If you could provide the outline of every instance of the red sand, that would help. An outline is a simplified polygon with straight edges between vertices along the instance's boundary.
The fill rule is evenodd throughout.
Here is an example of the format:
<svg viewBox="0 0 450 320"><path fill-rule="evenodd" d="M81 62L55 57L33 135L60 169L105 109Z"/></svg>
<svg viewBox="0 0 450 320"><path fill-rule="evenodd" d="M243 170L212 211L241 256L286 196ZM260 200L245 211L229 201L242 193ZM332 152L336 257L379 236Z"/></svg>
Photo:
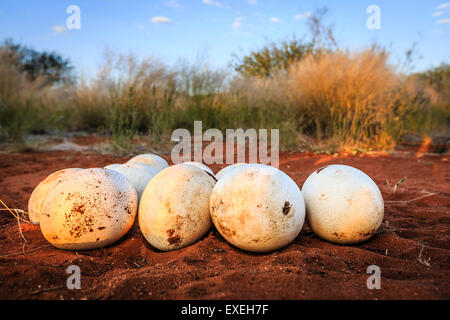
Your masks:
<svg viewBox="0 0 450 320"><path fill-rule="evenodd" d="M76 252L58 250L47 243L37 226L22 223L22 231L27 243L21 237L16 219L4 210L0 214L0 299L222 299L450 299L450 183L449 156L376 156L337 157L306 154L282 154L280 167L301 186L309 174L320 166L335 163L352 165L368 173L379 186L385 199L385 219L378 233L371 239L361 244L350 246L335 245L317 238L306 223L297 239L284 249L268 254L253 254L242 251L230 245L214 229L195 245L173 252L159 252L145 241L137 225L119 242L107 248L92 251ZM0 198L12 208L26 209L29 196L39 181L54 171L69 167L98 167L129 159L96 154L69 152L46 152L42 153L0 154ZM81 290L67 290L65 269L74 263L81 268ZM366 286L368 266L374 264L381 267L381 290L368 290ZM386 177L392 185L405 176L409 178L392 194L386 184ZM220 166L213 166L216 173Z"/></svg>

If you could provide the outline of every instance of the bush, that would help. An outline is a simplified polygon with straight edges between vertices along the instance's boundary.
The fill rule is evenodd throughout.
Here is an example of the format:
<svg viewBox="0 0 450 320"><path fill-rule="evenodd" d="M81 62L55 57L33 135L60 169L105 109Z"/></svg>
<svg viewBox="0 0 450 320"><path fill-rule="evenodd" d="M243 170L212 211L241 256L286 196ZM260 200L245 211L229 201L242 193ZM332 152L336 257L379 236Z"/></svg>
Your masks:
<svg viewBox="0 0 450 320"><path fill-rule="evenodd" d="M44 51L40 52L22 45L14 43L12 40L6 40L0 48L7 55L10 62L18 70L26 75L29 80L33 81L39 78L47 85L58 84L65 84L72 83L74 79L72 72L73 68L69 60L56 53Z"/></svg>
<svg viewBox="0 0 450 320"><path fill-rule="evenodd" d="M44 113L45 108L41 100L42 96L42 83L40 79L32 81L28 79L24 73L19 70L14 64L8 51L2 48L0 51L0 140L14 141L21 140L29 131L45 128L47 123Z"/></svg>
<svg viewBox="0 0 450 320"><path fill-rule="evenodd" d="M294 65L289 71L283 93L297 113L304 115L302 119L308 134L313 135L320 139L325 138L336 144L341 148L389 149L393 147L398 140L411 129L411 117L423 119L425 115L425 100L420 100L415 93L409 93L405 88L405 79L396 72L394 68L387 63L388 55L383 50L371 49L365 51L352 53L340 51L325 54L320 57L308 57Z"/></svg>
<svg viewBox="0 0 450 320"><path fill-rule="evenodd" d="M234 70L246 77L269 77L278 71L288 69L293 64L306 56L314 53L314 48L312 43L306 43L304 44L295 38L289 41L283 41L279 43L274 43L267 45L260 49L249 53L241 58L234 56L235 60L233 63Z"/></svg>
<svg viewBox="0 0 450 320"><path fill-rule="evenodd" d="M425 72L413 75L411 80L415 85L415 90L422 93L430 98L431 107L429 109L430 118L429 122L425 128L422 126L428 132L441 128L448 133L450 129L450 64L443 63L439 67L433 68Z"/></svg>

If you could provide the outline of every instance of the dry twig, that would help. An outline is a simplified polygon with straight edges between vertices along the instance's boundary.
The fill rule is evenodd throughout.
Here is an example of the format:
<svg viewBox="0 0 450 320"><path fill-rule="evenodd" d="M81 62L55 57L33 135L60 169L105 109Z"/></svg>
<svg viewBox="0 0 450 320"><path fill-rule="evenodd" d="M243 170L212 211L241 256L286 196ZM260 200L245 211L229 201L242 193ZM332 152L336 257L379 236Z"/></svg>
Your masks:
<svg viewBox="0 0 450 320"><path fill-rule="evenodd" d="M437 193L428 193L428 194L412 199L408 200L390 201L385 201L385 203L391 204L400 203L405 204L422 199L428 197L439 194Z"/></svg>

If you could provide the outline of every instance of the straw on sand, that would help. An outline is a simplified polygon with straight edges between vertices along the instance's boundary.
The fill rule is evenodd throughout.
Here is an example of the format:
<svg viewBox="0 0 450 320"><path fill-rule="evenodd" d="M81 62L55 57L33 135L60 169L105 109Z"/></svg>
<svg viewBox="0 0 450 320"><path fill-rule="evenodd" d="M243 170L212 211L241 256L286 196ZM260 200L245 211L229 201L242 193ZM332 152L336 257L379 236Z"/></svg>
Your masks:
<svg viewBox="0 0 450 320"><path fill-rule="evenodd" d="M29 214L23 210L19 209L10 209L0 198L0 203L7 209L0 209L0 210L4 211L5 210L10 212L17 220L18 225L19 229L19 232L25 243L28 243L23 234L22 231L20 222L21 220L26 223L31 223L31 221L27 220L24 219L19 216L19 213L24 213ZM13 212L15 211L16 213Z"/></svg>

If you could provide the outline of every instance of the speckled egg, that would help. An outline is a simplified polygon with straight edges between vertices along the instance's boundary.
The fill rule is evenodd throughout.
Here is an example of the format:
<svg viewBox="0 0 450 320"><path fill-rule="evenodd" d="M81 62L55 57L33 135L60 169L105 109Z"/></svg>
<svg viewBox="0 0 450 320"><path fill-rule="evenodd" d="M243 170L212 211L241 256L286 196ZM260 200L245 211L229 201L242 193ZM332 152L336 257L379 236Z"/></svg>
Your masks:
<svg viewBox="0 0 450 320"><path fill-rule="evenodd" d="M133 185L135 187L139 198L148 183L158 172L153 168L151 166L140 163L126 163L124 164L112 164L105 167L107 169L113 170L118 172L124 175Z"/></svg>
<svg viewBox="0 0 450 320"><path fill-rule="evenodd" d="M307 219L313 230L320 237L333 243L346 244L357 243L368 239L375 234L382 222L384 214L384 203L380 190L370 177L358 169L344 165L330 165L321 168L312 173L305 182L302 188L302 192L305 200Z"/></svg>
<svg viewBox="0 0 450 320"><path fill-rule="evenodd" d="M139 207L139 226L145 238L151 245L160 250L167 251L183 248L197 241L208 232L212 224L209 209L209 200L216 179L209 174L193 165L179 164L167 168L158 173L149 183L142 194Z"/></svg>
<svg viewBox="0 0 450 320"><path fill-rule="evenodd" d="M153 154L142 154L134 157L130 159L127 163L140 163L148 165L155 169L158 172L168 167L169 165L167 161L163 158L157 155Z"/></svg>
<svg viewBox="0 0 450 320"><path fill-rule="evenodd" d="M79 171L68 179L62 182L48 192L42 205L40 224L41 230L44 236L51 244L60 249L77 250L85 250L103 247L111 244L118 240L126 234L133 224L137 210L138 196L134 187L125 176L113 170L94 168Z"/></svg>
<svg viewBox="0 0 450 320"><path fill-rule="evenodd" d="M219 179L212 192L210 202L210 209L213 222L219 232L228 242L241 249L254 252L269 252L286 246L298 236L304 223L305 213L304 201L300 190L294 181L284 173L276 168L260 164L249 164L235 168Z"/></svg>
<svg viewBox="0 0 450 320"><path fill-rule="evenodd" d="M33 191L29 199L28 204L28 212L31 222L35 224L39 224L41 207L43 201L49 190L51 190L58 184L66 180L71 174L83 169L75 168L69 168L57 171L51 174L41 181Z"/></svg>

